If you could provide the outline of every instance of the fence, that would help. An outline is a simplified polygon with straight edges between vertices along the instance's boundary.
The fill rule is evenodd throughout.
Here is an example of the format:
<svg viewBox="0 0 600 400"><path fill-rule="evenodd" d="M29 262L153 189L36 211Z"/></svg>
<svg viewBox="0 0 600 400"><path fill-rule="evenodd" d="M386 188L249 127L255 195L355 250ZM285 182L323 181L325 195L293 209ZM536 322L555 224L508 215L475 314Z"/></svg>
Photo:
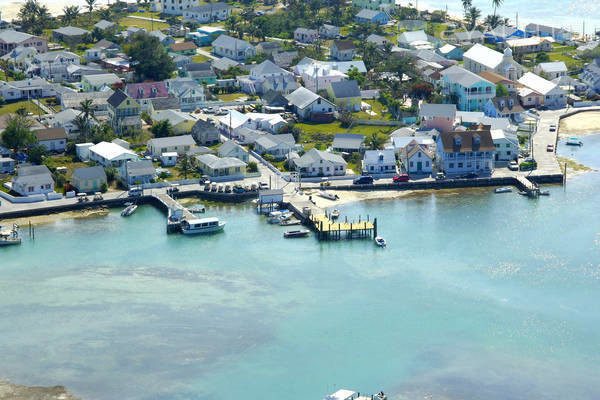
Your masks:
<svg viewBox="0 0 600 400"><path fill-rule="evenodd" d="M42 194L28 196L20 197L16 197L9 194L0 190L0 197L1 197L7 200L12 203L29 203L45 201L46 200L46 196Z"/></svg>
<svg viewBox="0 0 600 400"><path fill-rule="evenodd" d="M573 103L573 107L576 108L587 107L600 106L600 101L583 101L579 102L575 102Z"/></svg>
<svg viewBox="0 0 600 400"><path fill-rule="evenodd" d="M262 164L275 173L281 177L285 179L284 174L270 163L263 159L259 154L252 150L250 150L250 154L254 157Z"/></svg>
<svg viewBox="0 0 600 400"><path fill-rule="evenodd" d="M371 120L357 119L353 119L353 124L361 125L378 126L402 126L406 124L402 121L384 120Z"/></svg>

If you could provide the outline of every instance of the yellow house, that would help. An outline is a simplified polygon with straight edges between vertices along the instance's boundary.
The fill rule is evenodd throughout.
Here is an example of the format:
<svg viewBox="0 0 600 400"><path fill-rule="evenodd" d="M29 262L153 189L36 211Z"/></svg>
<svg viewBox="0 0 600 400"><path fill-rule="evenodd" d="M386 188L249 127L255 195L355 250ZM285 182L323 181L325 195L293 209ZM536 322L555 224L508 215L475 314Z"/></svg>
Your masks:
<svg viewBox="0 0 600 400"><path fill-rule="evenodd" d="M78 192L85 192L87 193L100 191L103 185L107 183L107 178L103 166L93 166L95 167L82 168L78 168L73 171L71 178L71 185L75 187Z"/></svg>
<svg viewBox="0 0 600 400"><path fill-rule="evenodd" d="M352 80L344 80L337 82L332 82L327 90L328 94L340 111L348 111L353 112L360 111L362 99L361 98L360 90L356 81Z"/></svg>
<svg viewBox="0 0 600 400"><path fill-rule="evenodd" d="M162 110L156 112L152 114L152 119L157 122L159 121L168 120L173 128L176 135L187 134L191 132L192 128L198 120L190 114L179 111L173 110Z"/></svg>

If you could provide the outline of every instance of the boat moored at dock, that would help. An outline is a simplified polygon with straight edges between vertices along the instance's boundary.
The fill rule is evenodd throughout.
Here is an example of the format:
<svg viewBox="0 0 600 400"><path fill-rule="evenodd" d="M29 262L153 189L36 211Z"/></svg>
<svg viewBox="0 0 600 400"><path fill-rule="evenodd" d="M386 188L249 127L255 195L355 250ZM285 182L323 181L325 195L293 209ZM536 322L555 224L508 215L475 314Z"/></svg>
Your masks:
<svg viewBox="0 0 600 400"><path fill-rule="evenodd" d="M121 216L126 217L131 215L136 211L138 206L135 204L130 204L121 212Z"/></svg>
<svg viewBox="0 0 600 400"><path fill-rule="evenodd" d="M311 232L308 230L292 230L294 231L290 231L284 232L284 238L292 238L305 237Z"/></svg>
<svg viewBox="0 0 600 400"><path fill-rule="evenodd" d="M566 143L568 145L575 146L579 146L583 145L583 143L578 137L574 136L571 137L570 136Z"/></svg>
<svg viewBox="0 0 600 400"><path fill-rule="evenodd" d="M18 225L13 224L12 229L6 229L0 226L0 246L18 245L22 243L18 233Z"/></svg>
<svg viewBox="0 0 600 400"><path fill-rule="evenodd" d="M215 217L208 217L210 218L194 219L184 219L181 223L181 229L184 234L198 234L215 232L222 231L226 223L221 221Z"/></svg>
<svg viewBox="0 0 600 400"><path fill-rule="evenodd" d="M319 196L329 200L335 201L339 199L339 197L338 195L331 192L323 191L325 190L320 190L318 193Z"/></svg>
<svg viewBox="0 0 600 400"><path fill-rule="evenodd" d="M497 188L493 191L496 193L505 193L512 192L512 188L510 187L500 187L502 188Z"/></svg>
<svg viewBox="0 0 600 400"><path fill-rule="evenodd" d="M386 241L383 237L379 236L378 236L374 238L376 245L380 247L386 247Z"/></svg>

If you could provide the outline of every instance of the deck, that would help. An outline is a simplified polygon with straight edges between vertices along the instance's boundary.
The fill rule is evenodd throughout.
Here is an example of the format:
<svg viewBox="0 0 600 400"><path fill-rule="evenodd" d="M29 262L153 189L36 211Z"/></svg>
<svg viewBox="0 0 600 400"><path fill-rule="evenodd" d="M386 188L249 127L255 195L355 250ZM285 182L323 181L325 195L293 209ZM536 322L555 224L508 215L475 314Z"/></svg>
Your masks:
<svg viewBox="0 0 600 400"><path fill-rule="evenodd" d="M195 215L182 206L174 199L165 193L162 193L153 195L156 199L166 207L168 215L167 222L167 233L176 232L181 231L181 221L184 219L193 219L197 218ZM177 216L178 213L182 213L182 216Z"/></svg>
<svg viewBox="0 0 600 400"><path fill-rule="evenodd" d="M377 236L377 221L376 217L373 221L368 220L364 221L360 220L356 222L351 221L339 222L332 221L326 214L317 214L308 216L312 226L315 230L319 239L324 240L339 240L343 238L349 239L356 238L373 238Z"/></svg>

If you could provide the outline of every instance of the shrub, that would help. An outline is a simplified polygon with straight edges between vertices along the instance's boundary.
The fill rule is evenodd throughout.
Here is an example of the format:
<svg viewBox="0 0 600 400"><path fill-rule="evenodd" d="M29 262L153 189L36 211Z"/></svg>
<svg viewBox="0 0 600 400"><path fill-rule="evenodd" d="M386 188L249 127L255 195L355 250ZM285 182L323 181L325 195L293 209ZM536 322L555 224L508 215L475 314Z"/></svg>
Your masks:
<svg viewBox="0 0 600 400"><path fill-rule="evenodd" d="M275 157L273 155L269 154L264 154L263 157L263 159L269 162L271 162L275 161Z"/></svg>
<svg viewBox="0 0 600 400"><path fill-rule="evenodd" d="M254 161L249 161L247 165L247 171L251 173L259 172L258 171L258 166L256 162Z"/></svg>
<svg viewBox="0 0 600 400"><path fill-rule="evenodd" d="M104 193L108 190L108 185L105 183L103 183L100 188L100 190L103 194Z"/></svg>

